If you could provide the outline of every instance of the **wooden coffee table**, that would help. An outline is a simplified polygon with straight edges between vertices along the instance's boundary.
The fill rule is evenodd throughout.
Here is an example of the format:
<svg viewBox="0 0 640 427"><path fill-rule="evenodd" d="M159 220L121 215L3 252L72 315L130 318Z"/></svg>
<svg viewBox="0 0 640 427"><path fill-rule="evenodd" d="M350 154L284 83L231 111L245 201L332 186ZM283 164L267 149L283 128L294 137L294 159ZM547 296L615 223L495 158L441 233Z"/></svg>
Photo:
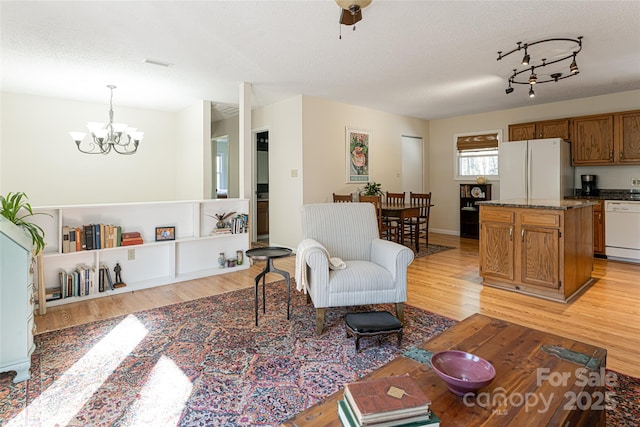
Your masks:
<svg viewBox="0 0 640 427"><path fill-rule="evenodd" d="M450 392L443 381L426 364L405 356L400 356L368 375L368 379L408 373L413 377L432 400L432 409L440 418L444 426L582 426L604 426L606 417L605 402L605 382L615 380L605 375L607 350L601 348L479 314L475 314L421 345L417 350L406 353L418 359L431 352L455 349L473 353L491 362L498 373L492 383L480 390L476 396L459 397ZM341 426L337 412L337 401L343 397L342 389L284 423L285 426Z"/></svg>

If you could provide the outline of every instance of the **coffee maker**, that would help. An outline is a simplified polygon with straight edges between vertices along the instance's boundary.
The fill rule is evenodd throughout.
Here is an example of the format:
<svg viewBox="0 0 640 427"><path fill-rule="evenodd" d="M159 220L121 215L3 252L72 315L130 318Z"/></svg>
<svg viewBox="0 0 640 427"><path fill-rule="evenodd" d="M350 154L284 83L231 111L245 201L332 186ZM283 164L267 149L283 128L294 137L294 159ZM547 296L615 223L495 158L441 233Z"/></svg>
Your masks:
<svg viewBox="0 0 640 427"><path fill-rule="evenodd" d="M598 193L596 182L596 175L581 175L581 195L586 196L596 196Z"/></svg>

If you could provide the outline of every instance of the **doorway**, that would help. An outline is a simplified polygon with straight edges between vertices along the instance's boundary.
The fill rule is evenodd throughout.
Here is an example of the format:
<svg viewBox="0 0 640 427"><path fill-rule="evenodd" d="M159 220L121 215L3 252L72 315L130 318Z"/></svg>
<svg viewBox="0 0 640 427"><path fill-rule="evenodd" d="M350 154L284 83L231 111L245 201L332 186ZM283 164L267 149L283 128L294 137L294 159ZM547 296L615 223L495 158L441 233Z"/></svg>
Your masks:
<svg viewBox="0 0 640 427"><path fill-rule="evenodd" d="M256 159L255 166L256 186L255 190L256 198L256 242L264 244L269 244L269 131L260 131L255 134L256 142Z"/></svg>
<svg viewBox="0 0 640 427"><path fill-rule="evenodd" d="M411 192L418 193L422 193L424 189L424 145L422 137L402 136L402 137L402 189L407 195Z"/></svg>
<svg viewBox="0 0 640 427"><path fill-rule="evenodd" d="M229 193L229 139L227 135L212 138L211 148L212 158L212 172L211 199L222 198L227 198Z"/></svg>

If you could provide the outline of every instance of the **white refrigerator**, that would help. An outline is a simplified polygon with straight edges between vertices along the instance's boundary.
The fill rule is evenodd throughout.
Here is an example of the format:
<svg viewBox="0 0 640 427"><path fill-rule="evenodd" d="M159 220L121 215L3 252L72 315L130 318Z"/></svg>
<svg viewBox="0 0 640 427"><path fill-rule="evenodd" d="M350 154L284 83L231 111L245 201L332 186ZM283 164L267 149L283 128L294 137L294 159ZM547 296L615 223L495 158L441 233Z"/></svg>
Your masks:
<svg viewBox="0 0 640 427"><path fill-rule="evenodd" d="M573 194L574 180L574 169L571 165L570 152L570 144L559 138L504 142L500 145L499 154L500 199L535 199L558 200Z"/></svg>

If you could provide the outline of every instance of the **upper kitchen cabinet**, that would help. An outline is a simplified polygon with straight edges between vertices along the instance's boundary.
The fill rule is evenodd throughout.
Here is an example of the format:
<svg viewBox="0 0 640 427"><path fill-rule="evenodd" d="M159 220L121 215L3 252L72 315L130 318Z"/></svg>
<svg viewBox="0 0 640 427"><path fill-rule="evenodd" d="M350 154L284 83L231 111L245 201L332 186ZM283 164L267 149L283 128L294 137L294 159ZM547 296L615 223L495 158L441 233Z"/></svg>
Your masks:
<svg viewBox="0 0 640 427"><path fill-rule="evenodd" d="M640 164L640 110L625 112L579 117L573 119L572 143L572 160L574 165L606 165L629 164Z"/></svg>
<svg viewBox="0 0 640 427"><path fill-rule="evenodd" d="M614 156L620 164L640 164L640 110L615 114L616 124L615 142L617 139L617 144L614 144Z"/></svg>
<svg viewBox="0 0 640 427"><path fill-rule="evenodd" d="M613 143L614 139L613 123L614 124L613 114L598 115L573 118L572 159L574 165L593 165L612 164L614 161Z"/></svg>
<svg viewBox="0 0 640 427"><path fill-rule="evenodd" d="M527 123L509 125L509 141L514 141L549 138L561 138L565 140L570 140L570 130L569 119L559 119L557 120L551 120Z"/></svg>

